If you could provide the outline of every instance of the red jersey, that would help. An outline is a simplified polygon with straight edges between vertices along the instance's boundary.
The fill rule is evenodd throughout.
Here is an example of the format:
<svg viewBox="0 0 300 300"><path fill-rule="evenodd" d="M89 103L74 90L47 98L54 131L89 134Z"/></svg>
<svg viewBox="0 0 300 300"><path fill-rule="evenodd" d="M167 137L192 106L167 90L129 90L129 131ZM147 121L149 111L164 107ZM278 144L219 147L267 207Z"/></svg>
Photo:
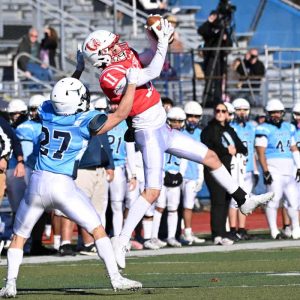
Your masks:
<svg viewBox="0 0 300 300"><path fill-rule="evenodd" d="M101 74L99 79L100 85L105 95L109 98L112 103L118 103L122 100L123 91L127 83L126 78L126 70L133 66L137 67L142 69L142 65L138 57L138 54L130 49L126 49L126 60L118 62L114 62L106 68L104 70ZM139 114L145 111L160 101L160 96L159 92L155 89L151 82L149 82L146 84L136 88L133 105L132 109L129 116L134 116Z"/></svg>

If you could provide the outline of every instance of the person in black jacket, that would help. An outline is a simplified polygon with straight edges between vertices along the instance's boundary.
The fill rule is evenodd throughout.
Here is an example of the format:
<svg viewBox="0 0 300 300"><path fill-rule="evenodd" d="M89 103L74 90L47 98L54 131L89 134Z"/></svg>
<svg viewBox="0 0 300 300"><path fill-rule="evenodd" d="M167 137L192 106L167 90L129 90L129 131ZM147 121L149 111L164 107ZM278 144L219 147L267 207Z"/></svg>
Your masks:
<svg viewBox="0 0 300 300"><path fill-rule="evenodd" d="M204 98L207 105L211 107L211 106L221 102L222 96L222 85L223 75L226 74L227 68L227 52L223 50L219 50L207 50L203 51L203 55L204 59L203 64L203 68L205 75L205 81ZM206 48L217 47L215 48L224 47L228 47L232 46L232 42L228 31L224 23L220 17L218 11L212 11L209 16L206 22L199 26L198 31L197 29L198 34L202 36L204 41L204 47Z"/></svg>
<svg viewBox="0 0 300 300"><path fill-rule="evenodd" d="M227 123L228 113L227 107L222 103L216 105L214 112L214 117L203 130L201 134L201 141L216 153L223 164L230 173L232 157L237 153L247 154L247 149L243 144L232 127ZM211 222L212 238L215 244L220 245L229 245L234 244L232 240L228 238L226 231L226 220L228 213L231 196L226 192L224 188L219 185L212 176L208 168L204 166L204 177L211 196Z"/></svg>

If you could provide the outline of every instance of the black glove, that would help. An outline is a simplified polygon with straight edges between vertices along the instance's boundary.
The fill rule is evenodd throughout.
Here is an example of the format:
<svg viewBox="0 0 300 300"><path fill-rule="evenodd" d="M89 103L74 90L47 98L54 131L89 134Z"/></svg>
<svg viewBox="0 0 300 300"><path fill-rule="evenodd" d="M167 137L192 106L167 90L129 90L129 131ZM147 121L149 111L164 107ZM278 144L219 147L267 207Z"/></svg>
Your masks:
<svg viewBox="0 0 300 300"><path fill-rule="evenodd" d="M257 173L253 173L253 181L254 185L253 188L256 187L259 181L259 174Z"/></svg>
<svg viewBox="0 0 300 300"><path fill-rule="evenodd" d="M264 180L264 184L267 185L268 185L272 184L273 180L273 179L269 171L267 171L263 173Z"/></svg>
<svg viewBox="0 0 300 300"><path fill-rule="evenodd" d="M297 182L300 182L300 169L297 169L296 176L295 178Z"/></svg>

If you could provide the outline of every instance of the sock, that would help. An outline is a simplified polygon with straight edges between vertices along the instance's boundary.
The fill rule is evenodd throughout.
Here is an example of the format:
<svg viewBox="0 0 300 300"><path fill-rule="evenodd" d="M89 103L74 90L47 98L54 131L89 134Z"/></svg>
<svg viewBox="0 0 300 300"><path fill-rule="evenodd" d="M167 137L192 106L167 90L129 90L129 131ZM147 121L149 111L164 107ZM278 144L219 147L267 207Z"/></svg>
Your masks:
<svg viewBox="0 0 300 300"><path fill-rule="evenodd" d="M236 231L237 231L235 227L230 227L230 232L232 233L236 233Z"/></svg>
<svg viewBox="0 0 300 300"><path fill-rule="evenodd" d="M222 165L221 167L210 172L211 174L214 178L229 194L233 194L239 187L237 183L232 177L228 171L222 163Z"/></svg>
<svg viewBox="0 0 300 300"><path fill-rule="evenodd" d="M127 244L129 241L132 234L132 233L137 225L151 205L145 198L140 195L136 201L134 202L129 210L128 215L123 227L122 231L120 235L123 242Z"/></svg>
<svg viewBox="0 0 300 300"><path fill-rule="evenodd" d="M65 240L61 242L61 246L68 244L71 244L71 241L69 240Z"/></svg>
<svg viewBox="0 0 300 300"><path fill-rule="evenodd" d="M118 267L115 258L113 254L113 249L109 238L108 237L104 237L95 241L95 245L97 249L98 256L102 259L105 265L110 278L112 278L117 275L119 275Z"/></svg>
<svg viewBox="0 0 300 300"><path fill-rule="evenodd" d="M151 238L152 230L153 220L144 220L142 221L144 234L144 239L147 240Z"/></svg>
<svg viewBox="0 0 300 300"><path fill-rule="evenodd" d="M271 233L279 231L277 225L277 208L274 208L266 207L265 211L266 213L267 218L271 232Z"/></svg>
<svg viewBox="0 0 300 300"><path fill-rule="evenodd" d="M291 221L292 229L299 228L299 212L291 207L288 207L287 211Z"/></svg>
<svg viewBox="0 0 300 300"><path fill-rule="evenodd" d="M7 275L7 280L16 279L18 276L19 268L22 262L23 256L23 249L15 248L9 248L7 252L7 262L8 266Z"/></svg>
<svg viewBox="0 0 300 300"><path fill-rule="evenodd" d="M54 235L53 238L53 248L57 250L59 250L61 240L61 236L59 235Z"/></svg>
<svg viewBox="0 0 300 300"><path fill-rule="evenodd" d="M178 218L178 212L176 211L170 211L172 212L168 212L168 220L167 218L168 226L168 238L175 238L177 228Z"/></svg>
<svg viewBox="0 0 300 300"><path fill-rule="evenodd" d="M158 234L160 226L161 221L162 213L156 210L154 211L153 222L151 236L151 238L158 238Z"/></svg>
<svg viewBox="0 0 300 300"><path fill-rule="evenodd" d="M123 222L123 203L119 201L113 201L112 200L111 205L113 216L113 228L114 236L119 236L122 230Z"/></svg>
<svg viewBox="0 0 300 300"><path fill-rule="evenodd" d="M191 236L192 234L192 228L185 228L184 230L184 234L187 236Z"/></svg>

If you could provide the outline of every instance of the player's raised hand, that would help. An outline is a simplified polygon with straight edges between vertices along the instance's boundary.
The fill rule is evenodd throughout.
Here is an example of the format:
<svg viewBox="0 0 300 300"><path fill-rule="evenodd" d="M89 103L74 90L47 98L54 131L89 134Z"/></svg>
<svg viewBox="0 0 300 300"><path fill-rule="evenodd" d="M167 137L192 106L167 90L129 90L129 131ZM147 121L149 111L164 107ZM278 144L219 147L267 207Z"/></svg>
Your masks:
<svg viewBox="0 0 300 300"><path fill-rule="evenodd" d="M136 84L138 82L140 70L141 69L132 67L127 70L127 76L126 74L128 84Z"/></svg>
<svg viewBox="0 0 300 300"><path fill-rule="evenodd" d="M174 32L174 27L165 19L161 18L160 23L156 23L152 26L152 30L154 31L158 38L158 41L162 43L169 43L169 41ZM160 30L159 28L160 26Z"/></svg>
<svg viewBox="0 0 300 300"><path fill-rule="evenodd" d="M85 65L84 58L82 50L82 45L80 44L78 44L77 55L77 61L76 70L82 72L84 71Z"/></svg>

